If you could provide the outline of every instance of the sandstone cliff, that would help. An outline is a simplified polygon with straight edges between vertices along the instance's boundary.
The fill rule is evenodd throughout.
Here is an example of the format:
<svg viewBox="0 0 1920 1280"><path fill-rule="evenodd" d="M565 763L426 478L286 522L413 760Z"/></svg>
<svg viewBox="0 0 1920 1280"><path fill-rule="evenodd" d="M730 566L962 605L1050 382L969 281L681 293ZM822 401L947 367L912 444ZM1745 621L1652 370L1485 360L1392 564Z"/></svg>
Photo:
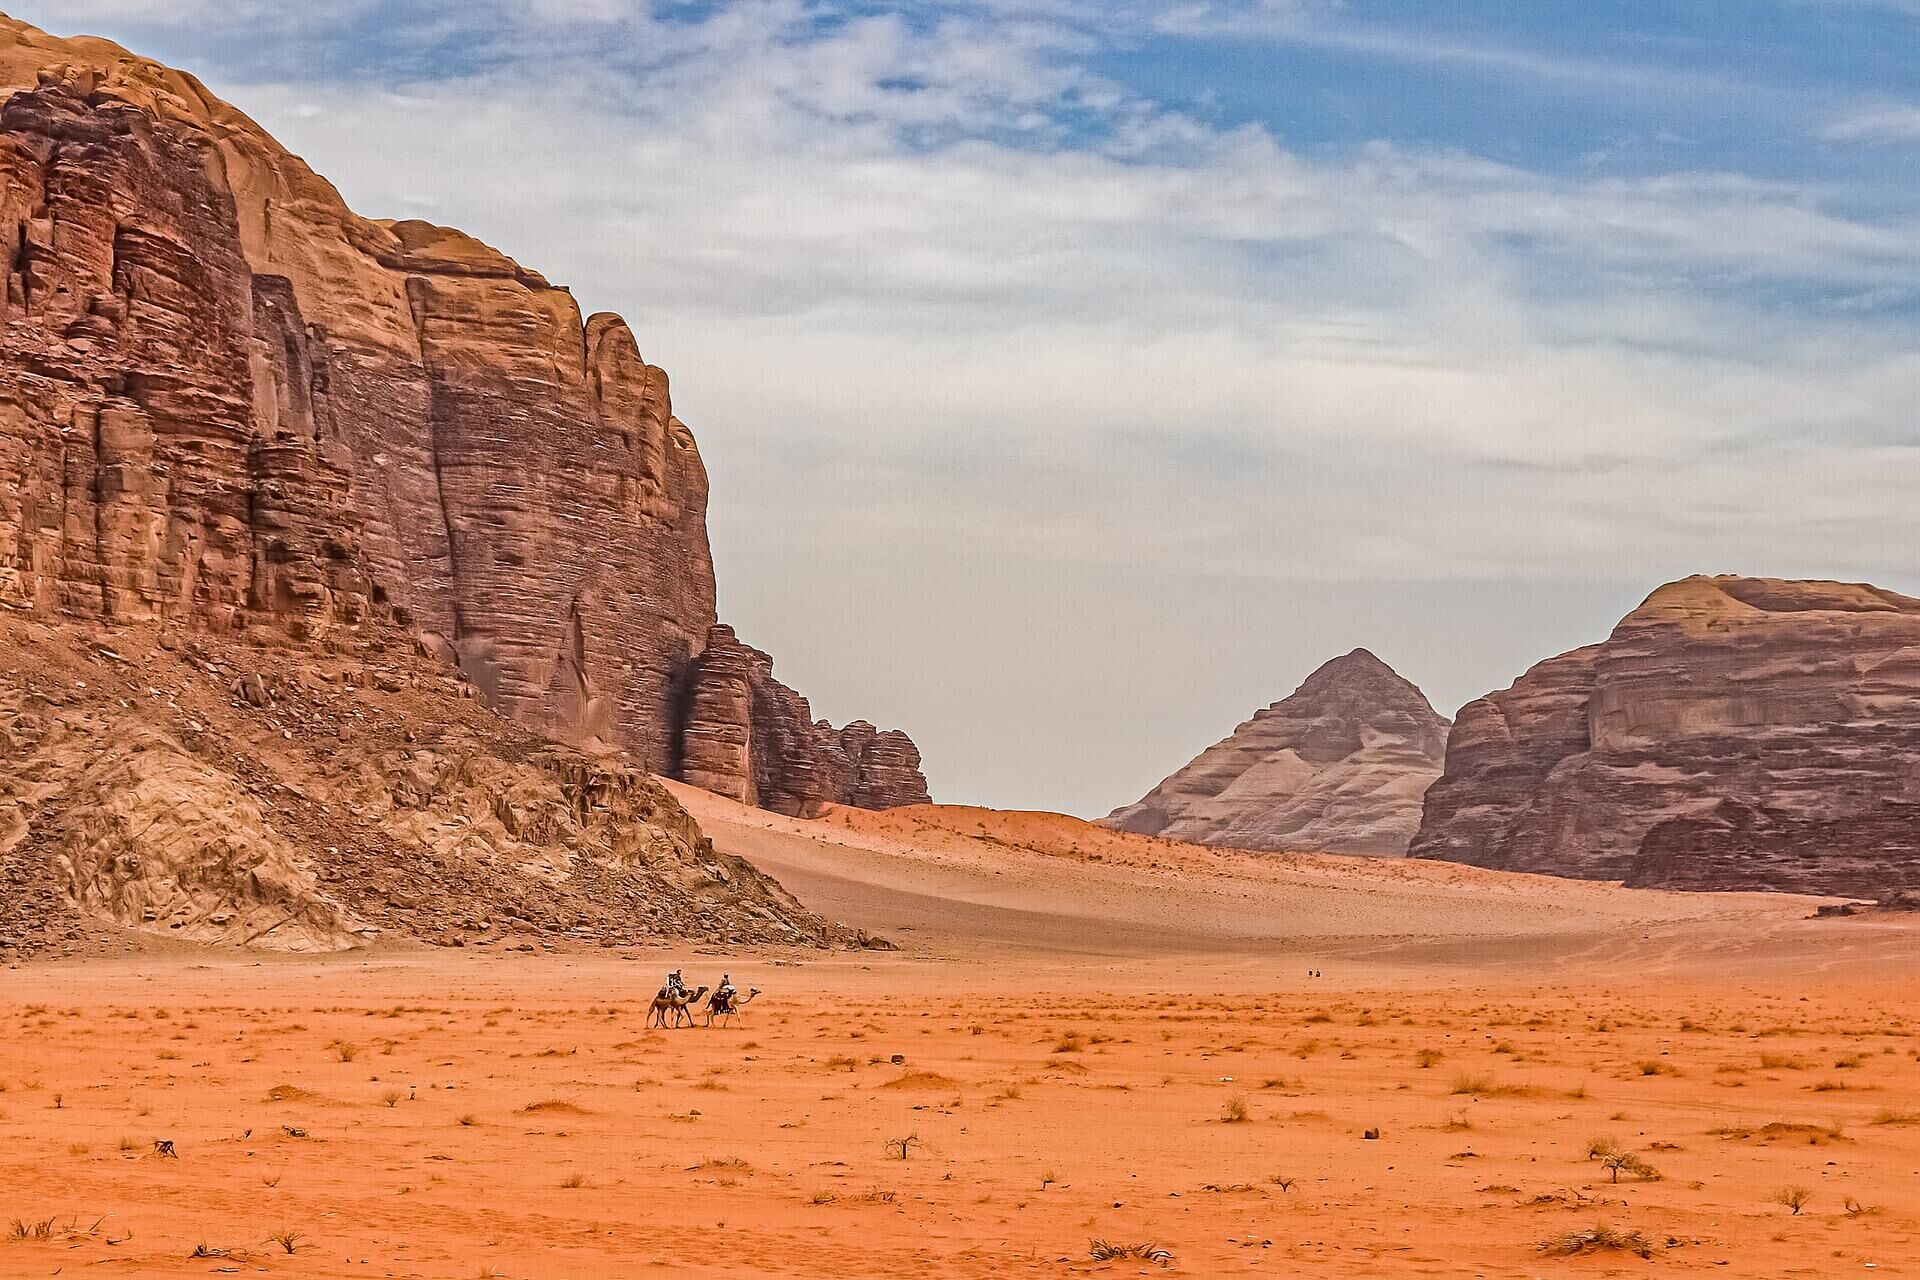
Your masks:
<svg viewBox="0 0 1920 1280"><path fill-rule="evenodd" d="M1861 584L1696 577L1663 586L1617 626L1607 641L1540 663L1508 689L1471 703L1458 716L1442 777L1430 791L1412 854L1491 867L1691 889L1770 889L1866 896L1920 883L1920 601Z"/></svg>
<svg viewBox="0 0 1920 1280"><path fill-rule="evenodd" d="M6 282L0 349L0 598L61 618L117 623L153 620L229 632L265 626L310 641L381 618L406 626L467 676L488 703L532 728L576 744L621 746L652 771L679 775L693 742L703 778L731 794L758 794L769 777L771 802L885 804L926 794L912 745L850 755L839 732L787 723L799 697L762 673L755 698L730 700L697 689L718 619L706 527L707 477L692 435L674 414L665 373L645 362L626 323L610 314L583 318L570 293L461 233L417 222L372 222L350 212L329 184L196 81L93 39L60 40L0 17L0 259ZM708 748L731 733L754 748L731 757Z"/></svg>
<svg viewBox="0 0 1920 1280"><path fill-rule="evenodd" d="M876 809L929 802L917 748L903 732L880 732L862 720L840 729L813 719L807 700L774 679L772 657L740 643L730 627L715 626L693 669L681 779L743 802L784 813L811 816L833 803Z"/></svg>
<svg viewBox="0 0 1920 1280"><path fill-rule="evenodd" d="M1293 694L1267 708L1163 782L1140 801L1114 812L1104 822L1116 828L1199 843L1262 850L1310 850L1391 856L1403 855L1420 819L1422 795L1440 772L1449 726L1418 690L1368 651L1359 649L1319 667Z"/></svg>

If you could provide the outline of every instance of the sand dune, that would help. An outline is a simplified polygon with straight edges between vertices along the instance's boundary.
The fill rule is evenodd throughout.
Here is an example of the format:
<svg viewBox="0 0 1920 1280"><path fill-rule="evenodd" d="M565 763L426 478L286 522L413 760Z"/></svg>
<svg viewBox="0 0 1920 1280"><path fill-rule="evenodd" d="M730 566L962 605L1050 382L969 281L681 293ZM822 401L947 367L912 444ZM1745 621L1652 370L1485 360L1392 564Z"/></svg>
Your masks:
<svg viewBox="0 0 1920 1280"><path fill-rule="evenodd" d="M814 822L766 813L678 784L673 791L722 850L748 858L821 914L872 929L915 951L963 962L1015 952L1031 960L1093 958L1115 961L1192 953L1256 963L1336 957L1383 975L1398 966L1447 966L1581 972L1723 972L1730 966L1798 971L1901 963L1913 936L1904 926L1855 921L1849 931L1809 918L1821 899L1765 894L1704 894L1627 890L1616 885L1487 871L1446 863L1212 849L1113 830L1064 815L924 804L878 813L841 808Z"/></svg>

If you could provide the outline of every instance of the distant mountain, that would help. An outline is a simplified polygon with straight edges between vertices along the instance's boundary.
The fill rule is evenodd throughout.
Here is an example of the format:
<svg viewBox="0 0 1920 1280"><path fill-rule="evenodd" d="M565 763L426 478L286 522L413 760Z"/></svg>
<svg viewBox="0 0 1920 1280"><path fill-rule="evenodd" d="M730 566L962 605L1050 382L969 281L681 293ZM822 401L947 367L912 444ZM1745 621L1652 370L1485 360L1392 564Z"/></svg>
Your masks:
<svg viewBox="0 0 1920 1280"><path fill-rule="evenodd" d="M1357 649L1318 668L1293 694L1263 710L1133 804L1115 811L1104 822L1119 829L1212 845L1262 850L1312 850L1385 856L1403 856L1421 818L1422 796L1441 772L1449 726L1418 689L1365 649Z"/></svg>
<svg viewBox="0 0 1920 1280"><path fill-rule="evenodd" d="M1680 889L1773 890L1874 896L1920 885L1920 601L1862 584L1696 576L1658 588L1601 643L1542 661L1515 682L1461 709L1442 778L1431 788L1412 855L1489 867Z"/></svg>

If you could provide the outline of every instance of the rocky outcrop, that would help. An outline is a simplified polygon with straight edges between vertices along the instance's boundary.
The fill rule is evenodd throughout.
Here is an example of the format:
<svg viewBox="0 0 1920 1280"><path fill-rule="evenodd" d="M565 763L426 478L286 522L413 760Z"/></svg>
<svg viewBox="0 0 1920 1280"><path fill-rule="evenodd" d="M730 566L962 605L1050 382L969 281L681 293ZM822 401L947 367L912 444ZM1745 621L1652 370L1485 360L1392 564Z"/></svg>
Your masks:
<svg viewBox="0 0 1920 1280"><path fill-rule="evenodd" d="M1428 790L1410 854L1503 869L1520 869L1530 851L1545 839L1544 830L1556 813L1546 781L1565 761L1584 755L1589 741L1588 708L1599 645L1581 648L1538 663L1506 689L1473 701L1458 711L1446 746L1444 771Z"/></svg>
<svg viewBox="0 0 1920 1280"><path fill-rule="evenodd" d="M1696 576L1662 587L1619 624L1605 643L1540 663L1512 686L1461 710L1443 777L1430 791L1413 854L1484 866L1688 889L1776 889L1866 896L1920 882L1920 601L1866 585Z"/></svg>
<svg viewBox="0 0 1920 1280"><path fill-rule="evenodd" d="M1358 649L1317 669L1292 695L1267 707L1134 804L1113 812L1104 822L1111 827L1198 843L1261 850L1311 850L1387 856L1402 856L1420 820L1422 794L1440 773L1449 722L1435 712L1420 691L1365 649Z"/></svg>
<svg viewBox="0 0 1920 1280"><path fill-rule="evenodd" d="M773 658L740 642L729 627L716 626L695 665L685 732L683 780L743 802L792 815L814 816L833 803L876 809L929 801L918 752L909 738L900 732L883 733L859 720L840 730L813 718L807 700L773 678Z"/></svg>
<svg viewBox="0 0 1920 1280"><path fill-rule="evenodd" d="M487 711L456 672L379 626L300 649L257 632L189 634L153 623L93 630L0 610L0 651L33 658L0 665L0 961L157 938L282 950L337 950L386 939L525 950L566 945L615 946L678 939L824 945L828 927L747 862L718 852L658 780L615 757L584 755Z"/></svg>
<svg viewBox="0 0 1920 1280"><path fill-rule="evenodd" d="M0 263L7 279L0 347L0 599L82 621L166 621L227 631L266 627L311 640L376 617L404 624L463 672L488 702L524 724L576 745L622 747L653 772L681 772L691 683L717 619L707 527L708 480L692 435L674 414L665 372L646 363L627 324L613 315L582 316L571 294L464 234L420 222L373 222L349 212L331 186L198 82L95 39L58 40L0 16ZM835 743L770 722L756 737L755 767L845 804L899 792L902 752L851 771ZM711 742L695 743L703 774L737 789L759 786L749 774L715 774Z"/></svg>

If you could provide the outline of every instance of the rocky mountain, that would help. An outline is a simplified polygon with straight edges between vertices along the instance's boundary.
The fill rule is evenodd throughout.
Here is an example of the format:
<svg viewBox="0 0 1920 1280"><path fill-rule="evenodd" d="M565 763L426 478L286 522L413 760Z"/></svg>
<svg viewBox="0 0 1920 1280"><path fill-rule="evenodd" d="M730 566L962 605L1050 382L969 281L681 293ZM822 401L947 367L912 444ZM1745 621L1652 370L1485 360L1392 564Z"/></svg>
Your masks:
<svg viewBox="0 0 1920 1280"><path fill-rule="evenodd" d="M1154 788L1144 798L1109 815L1107 826L1198 843L1258 850L1311 850L1389 856L1403 855L1419 823L1423 792L1439 776L1448 735L1448 721L1433 710L1421 691L1363 648L1322 665L1291 695L1265 709Z"/></svg>
<svg viewBox="0 0 1920 1280"><path fill-rule="evenodd" d="M405 629L464 674L485 702L532 729L578 746L623 748L643 766L794 814L832 803L884 806L927 798L917 752L903 735L821 725L764 660L719 627L706 523L708 480L692 435L674 413L665 372L644 361L628 324L612 314L583 317L571 294L463 233L419 222L378 222L351 213L328 183L195 80L96 39L61 40L0 17L0 460L0 600L87 625L157 622L228 634L267 629L311 645L379 623Z"/></svg>
<svg viewBox="0 0 1920 1280"><path fill-rule="evenodd" d="M299 646L267 628L194 631L147 622L91 631L14 609L0 610L0 961L132 945L139 935L276 950L335 950L388 938L527 951L567 944L609 946L671 938L823 945L829 928L746 862L718 852L660 782L626 763L559 745L484 708L460 673L378 625Z"/></svg>
<svg viewBox="0 0 1920 1280"><path fill-rule="evenodd" d="M1617 625L1607 641L1540 662L1509 687L1463 707L1454 728L1443 775L1430 791L1412 855L1503 868L1671 888L1777 890L1873 896L1920 882L1920 601L1867 585L1726 577L1693 577L1661 587Z"/></svg>

